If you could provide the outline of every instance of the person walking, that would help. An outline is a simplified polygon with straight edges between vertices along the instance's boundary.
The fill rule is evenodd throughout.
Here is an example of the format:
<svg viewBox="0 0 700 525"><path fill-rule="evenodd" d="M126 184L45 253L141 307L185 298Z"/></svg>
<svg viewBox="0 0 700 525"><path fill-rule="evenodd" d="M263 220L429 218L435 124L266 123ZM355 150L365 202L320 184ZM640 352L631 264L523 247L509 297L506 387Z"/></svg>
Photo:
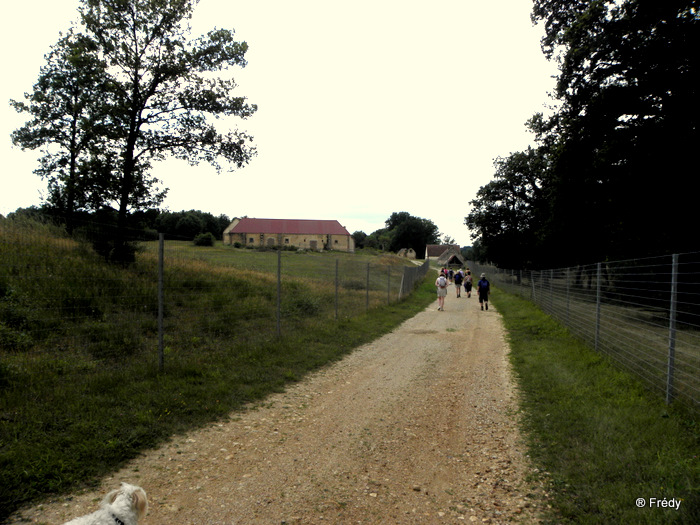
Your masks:
<svg viewBox="0 0 700 525"><path fill-rule="evenodd" d="M464 275L461 269L454 274L454 281L456 292L456 297L459 298L461 297L462 284L464 279Z"/></svg>
<svg viewBox="0 0 700 525"><path fill-rule="evenodd" d="M437 288L438 308L439 311L444 311L444 306L445 298L447 294L447 284L448 286L447 278L444 273L441 273L436 280L435 284Z"/></svg>
<svg viewBox="0 0 700 525"><path fill-rule="evenodd" d="M486 277L487 276L482 272L480 279L477 284L477 290L479 302L481 305L481 310L488 310L488 297L490 293L490 284Z"/></svg>
<svg viewBox="0 0 700 525"><path fill-rule="evenodd" d="M471 272L468 268L464 280L464 288L467 294L467 298L470 298L473 286L473 282Z"/></svg>

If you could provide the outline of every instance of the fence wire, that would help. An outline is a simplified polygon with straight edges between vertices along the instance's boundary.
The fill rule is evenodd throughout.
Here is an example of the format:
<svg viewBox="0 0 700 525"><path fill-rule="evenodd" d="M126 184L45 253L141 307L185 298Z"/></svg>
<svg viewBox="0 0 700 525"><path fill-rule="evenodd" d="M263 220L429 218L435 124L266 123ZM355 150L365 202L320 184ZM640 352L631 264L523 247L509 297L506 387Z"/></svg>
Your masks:
<svg viewBox="0 0 700 525"><path fill-rule="evenodd" d="M119 366L120 360L134 356L151 361L157 348L160 367L167 363L168 354L192 352L206 341L216 340L216 345L245 345L249 340L282 335L288 332L320 329L324 324L365 313L373 308L398 301L410 294L427 270L427 264L410 266L393 256L371 259L333 254L245 250L216 246L213 250L195 246L191 241L165 240L161 246L157 240L131 239L135 260L129 265L105 264L104 256L97 253L90 239L77 240L48 225L22 224L0 219L0 388L4 377L17 378L25 367L43 366L55 370L65 367L69 378L76 367Z"/></svg>
<svg viewBox="0 0 700 525"><path fill-rule="evenodd" d="M545 312L558 320L576 336L598 351L608 356L621 367L637 376L647 385L665 396L667 403L678 400L700 411L700 252L628 260L537 271L500 269L492 266L472 265L476 274L486 273L492 283L503 290L533 301Z"/></svg>

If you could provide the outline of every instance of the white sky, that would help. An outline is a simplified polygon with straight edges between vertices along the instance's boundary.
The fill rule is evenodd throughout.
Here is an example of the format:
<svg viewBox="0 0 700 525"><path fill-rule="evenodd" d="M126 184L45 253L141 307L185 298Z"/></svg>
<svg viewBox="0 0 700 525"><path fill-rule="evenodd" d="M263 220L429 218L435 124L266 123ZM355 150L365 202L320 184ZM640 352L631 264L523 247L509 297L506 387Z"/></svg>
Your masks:
<svg viewBox="0 0 700 525"><path fill-rule="evenodd" d="M461 245L472 244L464 220L478 189L493 179L493 159L526 149L534 140L523 124L537 111L546 111L557 68L543 57L539 45L542 27L533 27L529 19L532 3L528 0L445 0L438 2L403 0L356 0L350 3L327 0L200 0L193 21L193 37L216 27L236 30L237 39L249 43L248 67L234 70L239 95L260 106L253 118L234 124L254 135L259 154L245 169L219 175L206 163L196 167L174 160L158 164L153 172L170 190L164 205L173 211L196 209L218 215L300 219L338 219L351 233L360 229L368 234L380 228L392 212L404 211L432 221ZM46 185L33 173L40 152L13 148L9 135L28 119L8 106L9 98L20 100L37 79L44 55L77 17L78 0L24 0L3 5L3 80L0 84L4 144L0 145L2 182L0 213L5 215L21 206L39 205Z"/></svg>

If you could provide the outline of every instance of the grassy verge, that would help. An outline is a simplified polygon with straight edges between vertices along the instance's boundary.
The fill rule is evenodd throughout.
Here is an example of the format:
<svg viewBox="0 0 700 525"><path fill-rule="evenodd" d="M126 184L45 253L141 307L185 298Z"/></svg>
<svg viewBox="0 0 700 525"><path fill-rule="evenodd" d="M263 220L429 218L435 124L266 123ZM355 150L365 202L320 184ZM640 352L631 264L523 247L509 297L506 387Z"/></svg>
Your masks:
<svg viewBox="0 0 700 525"><path fill-rule="evenodd" d="M552 511L547 518L553 523L633 523L637 524L700 523L700 436L695 419L680 406L667 406L659 396L646 390L633 378L615 368L608 360L569 335L563 327L527 301L496 289L492 300L503 316L511 347L511 361L522 392L522 420L529 442L530 455L545 476L550 488ZM660 506L673 500L681 502L678 510ZM643 498L644 508L637 507L638 498Z"/></svg>
<svg viewBox="0 0 700 525"><path fill-rule="evenodd" d="M283 283L283 337L277 338L274 331L276 297L270 272L246 270L203 258L181 261L167 268L165 372L158 371L154 268L157 262L146 252L129 268L108 266L83 245L44 229L37 242L7 227L0 241L0 523L19 507L50 494L65 493L96 480L148 448L156 446L175 434L214 421L303 378L307 373L343 357L359 345L375 339L425 308L434 298L434 288L429 278L410 297L386 307L386 292L377 292L376 306L365 313L332 317L327 283L288 277ZM346 289L345 295L355 294L364 306L365 293ZM298 254L294 260L302 274L305 256Z"/></svg>

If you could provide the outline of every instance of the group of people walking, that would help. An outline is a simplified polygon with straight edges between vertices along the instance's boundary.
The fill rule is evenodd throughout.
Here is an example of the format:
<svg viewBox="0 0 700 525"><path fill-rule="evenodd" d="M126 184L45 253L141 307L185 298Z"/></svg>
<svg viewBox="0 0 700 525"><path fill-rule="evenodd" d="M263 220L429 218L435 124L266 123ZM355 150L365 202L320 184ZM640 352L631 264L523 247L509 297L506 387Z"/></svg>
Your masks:
<svg viewBox="0 0 700 525"><path fill-rule="evenodd" d="M447 295L447 288L449 284L454 284L457 298L461 298L462 285L469 299L471 296L473 285L471 271L467 268L463 268L456 271L443 267L440 272L435 284L437 288L438 306L438 311L444 311L444 302ZM476 292L481 306L481 310L488 309L488 297L490 293L490 284L484 273L482 273L478 282Z"/></svg>

